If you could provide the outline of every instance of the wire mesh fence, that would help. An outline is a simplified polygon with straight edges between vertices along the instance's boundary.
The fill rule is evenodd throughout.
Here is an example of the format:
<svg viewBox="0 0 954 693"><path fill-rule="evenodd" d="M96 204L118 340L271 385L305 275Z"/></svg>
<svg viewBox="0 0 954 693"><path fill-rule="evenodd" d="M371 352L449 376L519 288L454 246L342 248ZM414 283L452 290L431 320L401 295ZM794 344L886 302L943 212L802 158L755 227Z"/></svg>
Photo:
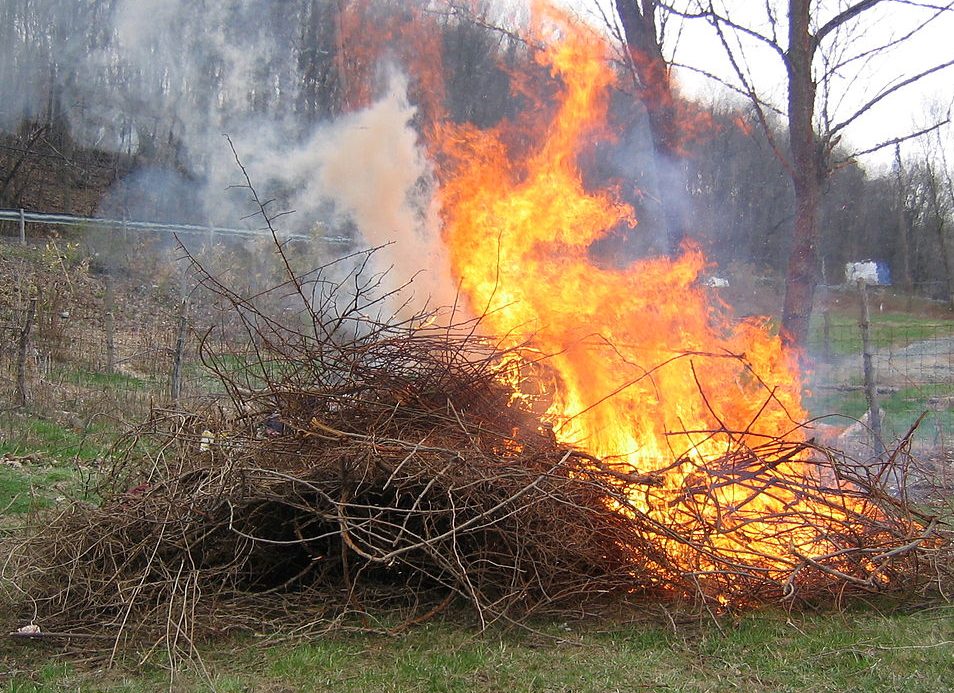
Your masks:
<svg viewBox="0 0 954 693"><path fill-rule="evenodd" d="M234 335L188 276L189 263L183 256L188 250L156 235L144 235L137 243L117 242L90 232L78 243L54 237L22 247L15 243L5 243L0 258L0 408L0 446L16 436L23 415L88 422L102 417L140 422L153 408L175 404L177 400L223 394L220 384L202 365L197 348L208 326L219 327L212 339L223 343L223 350L241 352L247 335L238 334L236 343L224 344ZM201 253L222 255L225 264L244 265L233 257L236 248L249 253L248 241L202 243ZM249 284L260 279L247 270L241 275Z"/></svg>
<svg viewBox="0 0 954 693"><path fill-rule="evenodd" d="M837 427L840 446L857 450L859 454L874 450L869 398L874 396L883 440L887 445L903 436L919 421L914 444L923 454L943 456L954 444L954 321L938 306L894 310L886 309L882 301L875 300L869 317L867 349L872 369L866 379L859 288L841 290L841 306L824 305L815 317L808 349L811 367L807 401L810 413Z"/></svg>
<svg viewBox="0 0 954 693"><path fill-rule="evenodd" d="M184 400L224 395L218 379L203 365L197 348L216 318L205 306L183 303L181 285L164 286L120 276L115 281L80 264L71 269L57 254L20 276L10 267L12 289L0 292L0 433L8 440L20 424L16 419L25 401L32 413L57 419L66 417L83 428L102 417L139 422L153 409ZM869 326L869 345L874 383L865 383L858 289L844 289L816 312L807 349L810 364L805 402L833 443L861 458L876 448L871 436L866 384L876 396L885 444L901 437L921 418L915 445L928 454L943 456L954 444L954 321L941 310L898 310L875 297ZM220 324L213 337L221 341L220 351L237 360L248 346L247 335L231 333ZM33 300L36 314L26 335L27 314Z"/></svg>
<svg viewBox="0 0 954 693"><path fill-rule="evenodd" d="M120 321L115 327L112 348L108 344L106 321L102 315L74 316L68 309L52 315L40 306L31 330L25 335L27 307L15 306L5 310L7 321L0 326L2 349L0 356L0 391L7 406L21 400L37 411L75 412L82 416L106 415L132 418L147 412L150 406L169 400L171 389L171 376L176 334L163 319L136 324ZM19 392L18 382L28 382L28 393Z"/></svg>

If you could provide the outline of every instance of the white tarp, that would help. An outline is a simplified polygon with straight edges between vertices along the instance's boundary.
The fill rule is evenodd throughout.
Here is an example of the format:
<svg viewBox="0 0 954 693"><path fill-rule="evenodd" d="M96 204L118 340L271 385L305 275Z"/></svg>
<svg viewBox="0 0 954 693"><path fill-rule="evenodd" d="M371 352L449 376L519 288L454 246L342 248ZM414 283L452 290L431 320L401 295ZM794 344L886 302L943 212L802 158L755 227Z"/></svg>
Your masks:
<svg viewBox="0 0 954 693"><path fill-rule="evenodd" d="M886 266L882 263L871 260L846 263L845 270L846 283L851 284L856 284L860 282L871 285L886 285L890 284L890 276Z"/></svg>

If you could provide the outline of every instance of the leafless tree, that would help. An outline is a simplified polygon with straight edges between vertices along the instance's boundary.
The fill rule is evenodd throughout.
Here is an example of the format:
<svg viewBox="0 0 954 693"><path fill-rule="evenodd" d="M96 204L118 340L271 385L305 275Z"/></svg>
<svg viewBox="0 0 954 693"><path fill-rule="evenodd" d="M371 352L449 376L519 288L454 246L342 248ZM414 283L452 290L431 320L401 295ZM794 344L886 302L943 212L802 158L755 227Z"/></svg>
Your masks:
<svg viewBox="0 0 954 693"><path fill-rule="evenodd" d="M651 29L663 27L664 18L678 18L687 24L703 24L721 45L729 66L729 75L720 75L708 65L690 64L685 66L716 79L750 100L775 153L791 178L795 202L792 245L788 260L782 329L789 342L805 343L818 273L819 212L824 181L847 160L935 130L950 118L948 114L914 132L905 132L857 152L846 149L846 156L835 155L842 136L862 117L887 106L894 95L927 77L954 66L954 60L927 61L908 73L885 67L885 58L893 50L922 38L939 21L949 19L954 11L954 2L891 0L832 0L824 3L807 0L767 0L763 4L728 0L688 0L684 2L616 0L628 44L658 70L662 60L660 31L648 38ZM786 96L784 103L772 104L772 95L761 88L756 73L764 69L764 56L772 56L785 75ZM772 111L785 115L788 122L788 142L777 141L769 124ZM872 28L877 20L891 21L890 31L878 32Z"/></svg>
<svg viewBox="0 0 954 693"><path fill-rule="evenodd" d="M917 230L934 262L940 261L940 276L933 294L946 300L954 308L954 176L946 146L950 132L937 131L932 133L921 142L920 151L913 156L908 166L906 197L911 201L909 212L913 225L919 226ZM936 107L928 118L937 119Z"/></svg>
<svg viewBox="0 0 954 693"><path fill-rule="evenodd" d="M686 190L686 182L677 161L680 157L680 144L683 138L681 118L677 112L678 99L673 87L669 61L663 52L666 14L663 10L663 4L655 0L614 0L619 22L604 14L604 22L624 49L622 58L632 78L636 93L645 108L655 157L659 189L667 192L660 196L665 220L665 236L654 240L651 250L669 252L688 233L685 207L678 197Z"/></svg>

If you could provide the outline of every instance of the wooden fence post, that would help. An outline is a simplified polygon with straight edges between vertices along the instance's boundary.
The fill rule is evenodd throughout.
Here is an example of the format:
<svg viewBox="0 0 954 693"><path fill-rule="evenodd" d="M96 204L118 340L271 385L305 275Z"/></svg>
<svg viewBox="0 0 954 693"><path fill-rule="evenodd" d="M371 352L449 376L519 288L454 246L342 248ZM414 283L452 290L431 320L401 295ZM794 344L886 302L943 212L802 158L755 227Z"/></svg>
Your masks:
<svg viewBox="0 0 954 693"><path fill-rule="evenodd" d="M25 222L25 212L23 208L19 208L19 229L20 245L26 245Z"/></svg>
<svg viewBox="0 0 954 693"><path fill-rule="evenodd" d="M178 405L181 396L182 380L182 368L185 346L187 327L187 301L183 300L180 307L180 311L177 337L173 360L173 366L171 380L171 396L173 404Z"/></svg>
<svg viewBox="0 0 954 693"><path fill-rule="evenodd" d="M37 302L37 298L32 298L27 309L24 324L20 334L18 349L16 394L18 406L27 406L31 398L27 378L28 350L35 317Z"/></svg>
<svg viewBox="0 0 954 693"><path fill-rule="evenodd" d="M861 318L859 324L862 338L864 386L866 402L868 407L869 418L868 425L874 440L873 448L877 457L881 457L885 451L882 435L881 419L872 357L870 334L870 315L867 291L865 281L859 280L858 285L861 301Z"/></svg>
<svg viewBox="0 0 954 693"><path fill-rule="evenodd" d="M106 372L110 374L115 373L115 302L113 281L111 275L106 275L105 311L104 319L105 323Z"/></svg>

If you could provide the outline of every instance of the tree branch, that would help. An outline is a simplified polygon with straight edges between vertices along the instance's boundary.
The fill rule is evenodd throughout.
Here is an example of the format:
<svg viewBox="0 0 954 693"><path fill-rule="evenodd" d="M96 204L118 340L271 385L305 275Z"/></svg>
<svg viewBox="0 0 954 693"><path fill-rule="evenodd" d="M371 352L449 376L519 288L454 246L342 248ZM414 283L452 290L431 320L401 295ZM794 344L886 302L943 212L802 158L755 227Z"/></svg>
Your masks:
<svg viewBox="0 0 954 693"><path fill-rule="evenodd" d="M744 89L709 71L686 63L672 62L671 67L696 73L751 101L755 100L762 107L782 117L786 116L785 112L776 106L758 97L758 95Z"/></svg>
<svg viewBox="0 0 954 693"><path fill-rule="evenodd" d="M949 11L954 11L954 3L950 2L945 5L922 2L917 2L913 0L889 0L897 4L901 4L919 8L937 10L942 12Z"/></svg>
<svg viewBox="0 0 954 693"><path fill-rule="evenodd" d="M792 163L784 154L776 142L761 105L761 101L739 65L717 18L713 24L727 57L743 87L745 92L755 109L757 117L773 153L786 171L790 176L794 175ZM777 44L773 44L780 52L787 64L787 57ZM713 7L710 2L710 10Z"/></svg>
<svg viewBox="0 0 954 693"><path fill-rule="evenodd" d="M708 9L703 9L698 12L688 12L678 10L666 3L659 3L659 6L674 15L686 19L705 19L713 24L719 23L724 24L735 31L746 35L762 43L770 48L785 60L785 52L779 44L771 37L766 36L750 28L735 22L726 15L722 15L715 11L714 6L710 3Z"/></svg>
<svg viewBox="0 0 954 693"><path fill-rule="evenodd" d="M948 4L947 8L940 8L930 17L904 35L892 40L887 43L876 46L837 63L829 70L827 70L821 80L826 80L848 65L852 63L877 54L894 47L910 39L916 34L932 23L935 20L945 11L950 11L954 6L954 2Z"/></svg>
<svg viewBox="0 0 954 693"><path fill-rule="evenodd" d="M887 147L894 146L909 140L918 138L943 127L951 122L950 116L944 120L938 122L914 132L885 141L867 149L853 153L845 159L837 161L840 164L846 163L858 157L873 153Z"/></svg>
<svg viewBox="0 0 954 693"><path fill-rule="evenodd" d="M861 0L861 1L845 9L827 22L817 30L814 37L814 41L816 46L822 41L824 37L853 18L872 8L884 0Z"/></svg>
<svg viewBox="0 0 954 693"><path fill-rule="evenodd" d="M929 75L947 68L954 65L954 59L950 61L934 66L925 70L886 89L865 103L849 117L831 128L828 135L832 135L843 129L878 103L890 95L911 84L916 82Z"/></svg>

